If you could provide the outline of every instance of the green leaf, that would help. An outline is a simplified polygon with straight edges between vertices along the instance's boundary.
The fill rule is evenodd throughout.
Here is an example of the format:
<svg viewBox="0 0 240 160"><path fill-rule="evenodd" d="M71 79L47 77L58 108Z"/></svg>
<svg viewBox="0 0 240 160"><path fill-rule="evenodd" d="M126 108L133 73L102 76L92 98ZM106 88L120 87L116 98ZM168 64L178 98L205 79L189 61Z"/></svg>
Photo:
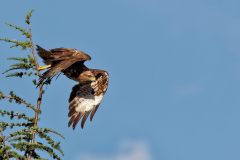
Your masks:
<svg viewBox="0 0 240 160"><path fill-rule="evenodd" d="M30 38L30 33L23 28L19 26L13 24L7 23L5 24L8 25L8 26L13 28L21 32L23 36L24 35L26 38Z"/></svg>
<svg viewBox="0 0 240 160"><path fill-rule="evenodd" d="M22 156L18 153L15 151L13 151L11 147L7 145L3 144L4 145L0 145L0 159L2 160L14 158L20 160L26 160L26 157Z"/></svg>
<svg viewBox="0 0 240 160"><path fill-rule="evenodd" d="M29 122L33 122L33 119L35 118L29 117L24 113L21 113L14 111L0 110L0 114L3 116L6 115L10 117L12 120L15 116L15 118L27 120Z"/></svg>
<svg viewBox="0 0 240 160"><path fill-rule="evenodd" d="M6 77L18 77L22 78L24 74L24 72L14 72L16 73L11 73L6 75Z"/></svg>
<svg viewBox="0 0 240 160"><path fill-rule="evenodd" d="M25 20L25 21L29 26L30 22L30 18L32 17L32 14L34 10L30 10L27 14Z"/></svg>
<svg viewBox="0 0 240 160"><path fill-rule="evenodd" d="M2 73L5 74L6 77L18 77L22 78L24 76L28 76L35 75L36 71L35 70L34 58L30 55L26 55L28 56L24 58L22 57L12 57L7 59L12 60L19 62L17 63L13 64L10 66L11 67ZM8 72L13 71L15 70L21 70L23 71L12 72L14 73L10 73ZM29 71L30 70L32 71Z"/></svg>
<svg viewBox="0 0 240 160"><path fill-rule="evenodd" d="M63 155L64 155L64 154L60 146L60 142L56 142L48 135L46 134L48 133L43 132L45 131L40 128L39 128L36 130L40 138L45 139L49 145L53 148L57 150Z"/></svg>
<svg viewBox="0 0 240 160"><path fill-rule="evenodd" d="M12 57L8 58L8 60L12 60L19 61L26 63L28 63L28 59L27 58L17 57Z"/></svg>
<svg viewBox="0 0 240 160"><path fill-rule="evenodd" d="M12 43L14 45L10 46L10 48L19 47L20 47L24 50L26 50L26 49L31 47L31 42L29 41L20 41L7 38L0 38L0 41L3 41L8 43Z"/></svg>
<svg viewBox="0 0 240 160"><path fill-rule="evenodd" d="M30 142L32 138L32 131L29 129L23 128L25 129L18 130L13 132L9 134L9 136L7 140L10 141L17 141L19 137L21 140L24 140L28 142Z"/></svg>
<svg viewBox="0 0 240 160"><path fill-rule="evenodd" d="M33 56L29 54L30 55L28 55L25 57L11 57L7 59L9 60L13 60L23 62L23 63L34 64L34 60Z"/></svg>
<svg viewBox="0 0 240 160"><path fill-rule="evenodd" d="M12 129L14 127L29 127L33 126L33 123L23 123L25 122L21 123L17 123L5 122L0 122L0 127L3 128L10 127Z"/></svg>
<svg viewBox="0 0 240 160"><path fill-rule="evenodd" d="M44 127L43 132L48 133L52 133L64 139L66 138L61 134L58 132L52 129L49 128L45 128Z"/></svg>
<svg viewBox="0 0 240 160"><path fill-rule="evenodd" d="M29 77L34 73L32 72L16 72L7 74L6 73L6 77L18 77L22 78L24 76L28 76Z"/></svg>
<svg viewBox="0 0 240 160"><path fill-rule="evenodd" d="M17 104L22 104L26 106L27 108L31 108L33 110L37 112L41 112L42 111L37 111L35 108L35 106L29 103L25 100L22 98L18 96L12 91L9 93L9 96L2 96L2 99L8 99L8 100L10 103L15 102Z"/></svg>
<svg viewBox="0 0 240 160"><path fill-rule="evenodd" d="M26 151L24 152L30 153L34 151L35 150L45 151L45 153L46 153L54 159L60 160L61 158L55 153L53 149L39 142L32 143L28 142L20 142L18 143L12 143L11 145L16 149L22 151Z"/></svg>

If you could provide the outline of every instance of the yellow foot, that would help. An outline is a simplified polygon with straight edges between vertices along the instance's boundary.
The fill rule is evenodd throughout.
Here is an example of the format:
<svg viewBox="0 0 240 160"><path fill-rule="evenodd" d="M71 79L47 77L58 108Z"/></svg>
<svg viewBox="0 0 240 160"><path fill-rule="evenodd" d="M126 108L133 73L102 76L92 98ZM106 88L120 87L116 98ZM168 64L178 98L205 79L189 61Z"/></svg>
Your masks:
<svg viewBox="0 0 240 160"><path fill-rule="evenodd" d="M39 71L47 69L51 67L51 65L47 65L45 66L39 66L38 69Z"/></svg>

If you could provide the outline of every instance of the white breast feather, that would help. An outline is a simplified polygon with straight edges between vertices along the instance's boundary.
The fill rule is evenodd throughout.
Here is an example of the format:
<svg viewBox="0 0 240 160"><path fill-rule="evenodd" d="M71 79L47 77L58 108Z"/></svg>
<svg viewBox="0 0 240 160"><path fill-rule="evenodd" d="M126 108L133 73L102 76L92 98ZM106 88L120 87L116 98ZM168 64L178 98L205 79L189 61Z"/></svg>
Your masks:
<svg viewBox="0 0 240 160"><path fill-rule="evenodd" d="M100 103L103 97L103 95L98 95L100 96L96 96L93 98L88 99L84 98L79 98L78 101L79 102L77 108L76 106L76 111L79 112L83 112L92 110L97 105Z"/></svg>

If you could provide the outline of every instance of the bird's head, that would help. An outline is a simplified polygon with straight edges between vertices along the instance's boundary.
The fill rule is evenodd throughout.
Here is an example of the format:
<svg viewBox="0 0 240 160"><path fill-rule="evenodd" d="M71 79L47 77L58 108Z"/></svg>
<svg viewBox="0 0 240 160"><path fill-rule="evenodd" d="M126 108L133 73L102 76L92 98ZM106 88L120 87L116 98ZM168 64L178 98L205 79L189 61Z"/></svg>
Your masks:
<svg viewBox="0 0 240 160"><path fill-rule="evenodd" d="M91 71L85 71L81 73L79 77L80 84L81 83L90 83L96 81L96 77L94 75Z"/></svg>

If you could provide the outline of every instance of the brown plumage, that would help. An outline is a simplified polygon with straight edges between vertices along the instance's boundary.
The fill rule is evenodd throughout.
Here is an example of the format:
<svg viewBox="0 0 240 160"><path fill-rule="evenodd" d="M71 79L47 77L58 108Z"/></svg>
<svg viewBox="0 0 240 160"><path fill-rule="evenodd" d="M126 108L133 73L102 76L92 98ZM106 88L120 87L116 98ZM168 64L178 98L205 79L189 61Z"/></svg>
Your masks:
<svg viewBox="0 0 240 160"><path fill-rule="evenodd" d="M90 120L91 122L101 102L104 95L107 90L108 84L108 74L106 71L100 70L91 70L95 76L96 77L96 81L89 84L79 84L74 86L70 95L69 102L69 111L68 115L70 119L69 122L68 126L72 126L74 130L76 126L76 125L82 117L81 127L83 128L87 118L90 114Z"/></svg>
<svg viewBox="0 0 240 160"><path fill-rule="evenodd" d="M69 121L68 126L74 129L80 120L82 119L81 124L81 128L83 128L86 121L90 114L90 120L91 122L98 108L107 89L108 85L108 81L109 77L107 72L103 70L94 69L90 69L85 66L84 62L91 59L91 57L85 53L81 51L75 49L63 48L59 48L48 50L46 50L39 46L37 46L37 50L39 55L43 60L44 64L51 65L49 69L43 73L39 83L44 81L50 79L59 73L63 72L67 77L80 83L75 85L72 89L69 99L69 114L68 112Z"/></svg>
<svg viewBox="0 0 240 160"><path fill-rule="evenodd" d="M91 57L87 54L81 51L75 50L77 49L63 48L58 48L49 50L49 51L37 45L37 49L38 55L42 58L44 63L51 66L42 76L39 83L44 82L42 81L50 79L59 73L62 72L69 78L74 80L79 81L78 79L80 74L78 74L88 70L88 68L84 65L84 61L91 60Z"/></svg>

